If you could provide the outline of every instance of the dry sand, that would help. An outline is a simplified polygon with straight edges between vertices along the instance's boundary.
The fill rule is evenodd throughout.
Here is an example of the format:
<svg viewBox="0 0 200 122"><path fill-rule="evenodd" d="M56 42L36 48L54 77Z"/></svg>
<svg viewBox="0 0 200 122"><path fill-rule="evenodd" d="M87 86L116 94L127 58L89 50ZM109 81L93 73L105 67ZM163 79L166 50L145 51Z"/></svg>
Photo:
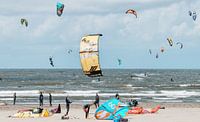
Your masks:
<svg viewBox="0 0 200 122"><path fill-rule="evenodd" d="M166 107L166 109L161 110L154 114L132 115L129 115L125 118L129 118L129 122L200 122L200 104L188 104L172 103L170 104L161 104L161 105ZM0 106L0 122L45 122L43 121L50 122L66 121L73 122L112 122L114 121L106 120L96 120L94 117L95 108L93 106L90 112L89 119L85 119L84 117L85 115L82 109L82 105L72 105L69 113L70 119L68 120L61 120L61 116L64 115L65 111L65 107L66 106L62 105L62 114L55 114L52 116L45 118L10 118L7 116L12 115L21 109L25 109L30 108L37 107L37 105L14 105L16 106L10 105L4 105ZM150 108L156 105L152 103L141 103L143 104L139 104L145 108ZM47 108L51 109L57 107L57 106L50 107L46 106L44 107Z"/></svg>

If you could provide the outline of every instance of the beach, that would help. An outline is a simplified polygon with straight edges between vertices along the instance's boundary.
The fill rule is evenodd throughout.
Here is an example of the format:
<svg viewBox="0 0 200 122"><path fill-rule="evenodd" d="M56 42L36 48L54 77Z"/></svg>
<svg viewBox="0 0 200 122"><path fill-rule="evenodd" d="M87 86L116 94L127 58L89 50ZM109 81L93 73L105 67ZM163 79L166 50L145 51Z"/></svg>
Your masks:
<svg viewBox="0 0 200 122"><path fill-rule="evenodd" d="M151 114L129 115L124 118L128 118L129 122L192 122L199 122L200 105L199 104L183 103L182 104L178 103L163 103L160 105L165 106L165 109L160 109L157 113ZM62 113L60 114L55 114L49 117L39 118L13 118L7 117L11 115L12 115L18 111L24 109L37 107L37 105L4 105L0 106L1 111L0 112L0 120L3 122L42 122L46 121L51 122L59 121L80 122L112 122L112 120L96 120L94 116L95 109L94 105L93 108L92 106L90 111L89 118L85 120L85 114L83 110L82 109L82 105L78 104L80 105L72 105L70 109L69 116L70 118L67 120L61 120L61 116L65 114L66 108L65 110L65 105L62 105ZM155 103L141 103L140 106L142 106L147 109L151 108L155 106ZM53 107L48 107L50 106L46 105L43 107L46 108L51 109L57 107L55 104Z"/></svg>

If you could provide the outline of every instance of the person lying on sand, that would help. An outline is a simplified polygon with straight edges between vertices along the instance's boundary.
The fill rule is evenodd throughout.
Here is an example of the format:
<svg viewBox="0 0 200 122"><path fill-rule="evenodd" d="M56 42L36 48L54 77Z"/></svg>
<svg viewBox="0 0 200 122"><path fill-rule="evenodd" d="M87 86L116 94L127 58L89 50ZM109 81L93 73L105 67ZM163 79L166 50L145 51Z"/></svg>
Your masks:
<svg viewBox="0 0 200 122"><path fill-rule="evenodd" d="M145 109L142 107L132 107L128 112L128 114L144 114L151 113L155 113L160 109L165 109L165 107L162 107L159 105L157 106L156 107L149 110Z"/></svg>

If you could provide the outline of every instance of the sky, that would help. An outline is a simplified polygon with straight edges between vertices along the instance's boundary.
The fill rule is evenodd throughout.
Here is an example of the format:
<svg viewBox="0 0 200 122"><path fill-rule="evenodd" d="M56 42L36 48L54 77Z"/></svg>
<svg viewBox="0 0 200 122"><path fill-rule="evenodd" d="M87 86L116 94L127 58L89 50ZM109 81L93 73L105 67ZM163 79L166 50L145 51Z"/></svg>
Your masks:
<svg viewBox="0 0 200 122"><path fill-rule="evenodd" d="M100 33L104 35L100 38L99 46L100 62L102 68L123 68L136 69L140 68L155 69L159 68L164 69L200 69L200 15L200 0L59 0L16 0L0 0L0 7L2 11L0 13L0 68L49 68L53 69L57 68L81 68L79 54L80 41L83 36L89 34ZM61 17L56 16L56 2L62 2L65 6L64 11ZM26 28L20 24L20 18L26 18L30 25ZM124 13L129 9L137 10L138 18L133 15ZM192 17L189 16L188 11L196 11L197 15L196 21L193 21ZM174 44L171 48L167 41L168 36L169 37L173 38ZM52 68L49 63L49 56L53 57L55 67ZM184 45L183 49L178 48L181 46L175 44L181 41ZM122 63L119 67L117 60L118 58L122 60ZM165 48L164 54L159 51L161 47ZM67 51L72 48L72 53L68 54ZM148 51L149 49L153 50L151 56ZM155 58L157 52L159 55L159 59Z"/></svg>

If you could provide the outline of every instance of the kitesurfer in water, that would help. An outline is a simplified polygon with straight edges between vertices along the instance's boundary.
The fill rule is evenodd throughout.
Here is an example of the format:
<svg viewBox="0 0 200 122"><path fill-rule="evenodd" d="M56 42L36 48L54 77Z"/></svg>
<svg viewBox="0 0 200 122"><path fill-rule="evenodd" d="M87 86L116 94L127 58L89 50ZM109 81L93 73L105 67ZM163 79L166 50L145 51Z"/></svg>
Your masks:
<svg viewBox="0 0 200 122"><path fill-rule="evenodd" d="M174 82L173 78L171 78L170 81L173 82Z"/></svg>
<svg viewBox="0 0 200 122"><path fill-rule="evenodd" d="M53 58L51 57L49 57L50 64L53 68L54 67Z"/></svg>
<svg viewBox="0 0 200 122"><path fill-rule="evenodd" d="M97 109L99 106L99 97L98 93L96 93L95 100L94 104Z"/></svg>

